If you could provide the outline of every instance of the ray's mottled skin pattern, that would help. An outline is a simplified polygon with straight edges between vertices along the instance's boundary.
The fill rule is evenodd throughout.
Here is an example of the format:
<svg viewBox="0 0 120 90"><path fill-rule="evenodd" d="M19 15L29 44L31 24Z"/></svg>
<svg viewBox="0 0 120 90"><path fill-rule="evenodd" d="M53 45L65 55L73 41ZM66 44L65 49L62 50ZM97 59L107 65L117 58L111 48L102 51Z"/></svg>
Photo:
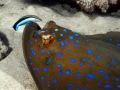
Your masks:
<svg viewBox="0 0 120 90"><path fill-rule="evenodd" d="M87 39L83 36L77 33L62 27L58 26L53 22L52 21L48 23L47 23L43 30L45 30L44 34L50 34L54 35L55 39L53 43L49 43L51 44L47 47L42 46L42 40L39 33L35 35L37 36L33 37L35 33L35 32L39 30L40 28L37 24L32 22L26 25L26 27L23 36L23 46L25 58L29 68L40 90L120 90L120 58L116 55L112 53L112 51L107 48L106 49L101 46L102 45L92 43L92 40Z"/></svg>

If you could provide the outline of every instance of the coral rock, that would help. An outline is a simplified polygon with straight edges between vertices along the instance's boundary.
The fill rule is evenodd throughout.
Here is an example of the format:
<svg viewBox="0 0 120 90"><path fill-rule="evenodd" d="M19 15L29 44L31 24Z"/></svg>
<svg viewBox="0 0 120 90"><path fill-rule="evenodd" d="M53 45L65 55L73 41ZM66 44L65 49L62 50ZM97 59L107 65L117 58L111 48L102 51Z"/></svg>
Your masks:
<svg viewBox="0 0 120 90"><path fill-rule="evenodd" d="M116 10L120 9L120 0L39 0L41 3L41 1L46 3L46 2L50 3L49 2L51 3L58 2L69 4L76 7L80 10L82 10L86 12L91 12L89 13L96 11L96 10L100 10L102 13L106 13L110 11L118 11Z"/></svg>
<svg viewBox="0 0 120 90"><path fill-rule="evenodd" d="M119 7L117 8L120 8L120 2L117 0L74 0L79 6L81 9L87 12L93 12L94 11L96 7L102 11L100 12L106 13L108 10L110 6L111 8L113 4L114 5L117 7L118 4Z"/></svg>

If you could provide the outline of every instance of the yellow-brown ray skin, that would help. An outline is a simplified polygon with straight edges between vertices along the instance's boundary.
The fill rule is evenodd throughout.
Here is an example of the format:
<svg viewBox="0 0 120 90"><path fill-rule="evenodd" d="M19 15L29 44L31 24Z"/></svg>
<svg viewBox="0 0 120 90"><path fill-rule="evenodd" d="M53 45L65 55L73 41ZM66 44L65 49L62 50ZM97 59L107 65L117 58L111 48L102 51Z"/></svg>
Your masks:
<svg viewBox="0 0 120 90"><path fill-rule="evenodd" d="M85 37L81 35L77 36L74 36L74 34L76 33L69 30L68 32L64 32L64 28L61 27L56 25L55 23L51 21L52 22L47 23L47 25L43 28L49 30L49 34L55 33L55 41L47 47L41 46L39 45L42 45L42 41L41 38L37 38L37 42L35 42L35 38L33 38L33 34L36 29L40 29L39 28L36 24L32 23L30 23L30 25L31 27L26 26L23 37L23 45L24 55L29 68L38 86L39 90L55 90L55 88L58 88L60 90L68 90L67 85L68 83L72 83L73 85L73 87L69 90L75 90L78 86L79 87L83 90L83 89L86 85L88 88L88 90L107 90L103 87L106 83L110 83L113 86L120 84L120 82L115 82L114 80L114 76L116 75L120 75L120 68L119 63L120 65L120 59L117 55L117 53L115 54L108 48L100 47L103 45L99 45L95 43L91 43L94 41L85 38ZM115 57L117 60L117 65L111 65L111 67L109 68L104 65L109 62L107 61L113 57ZM108 79L104 79L103 76L105 74L99 74L98 71L101 68L105 70L105 73L109 75L111 77ZM60 41L57 40L58 37L62 38L61 42L62 41L66 41L66 40L70 43L62 47L60 44ZM62 65L62 69L63 75L61 76L58 75L59 68L57 68L56 64L60 64ZM79 64L82 60L80 59L84 57L85 57L89 60L82 66L83 67L79 66ZM91 79L87 79L86 74L89 73L93 73L95 76L95 78ZM48 65L45 64L45 58L48 56L51 58L51 63ZM80 43L77 48L73 47L73 44L77 43L74 41L76 40L80 40ZM40 53L41 49L48 50L52 53L48 54L46 52L43 54ZM86 51L87 47L88 48L92 49L93 53L91 54L87 54ZM103 57L102 60L98 60L98 62L95 58L96 55L100 55ZM75 76L74 72L77 71L81 73L81 77L75 77ZM71 70L71 74L69 75L65 75L65 70L66 70L69 69ZM32 55L30 49L32 48L36 51L36 55L34 56ZM71 58L75 58L76 59L76 63L72 63L68 60ZM58 82L55 84L52 83L53 78L58 78ZM57 56L56 53L59 52L63 53L63 56L61 57ZM75 40L69 40L68 36L73 35ZM91 67L90 68L89 64L92 60L94 63L95 64ZM47 72L43 72L43 70L41 70L45 67L49 69L48 70ZM101 86L97 86L97 84L100 80L101 81L103 82ZM32 70L34 68L40 68L40 71L36 71ZM40 76L44 76L45 78L45 80L41 81ZM49 80L50 82L50 87L47 86L47 81ZM62 33L65 35L62 37L58 36ZM65 50L70 49L70 53L65 52L67 51ZM108 90L117 90L116 88L112 88ZM58 29L58 31L53 31L56 29ZM33 63L31 64L30 65L30 60Z"/></svg>

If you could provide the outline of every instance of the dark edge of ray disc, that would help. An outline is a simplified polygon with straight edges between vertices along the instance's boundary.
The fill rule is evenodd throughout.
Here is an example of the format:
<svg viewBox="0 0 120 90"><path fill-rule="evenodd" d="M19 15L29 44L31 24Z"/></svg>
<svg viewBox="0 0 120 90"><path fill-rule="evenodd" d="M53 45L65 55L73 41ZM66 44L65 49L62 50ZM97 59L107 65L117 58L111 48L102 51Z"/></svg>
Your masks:
<svg viewBox="0 0 120 90"><path fill-rule="evenodd" d="M28 67L30 72L31 72L33 78L38 88L38 90L42 90L42 88L39 83L40 83L38 79L35 77L34 72L30 69L32 69L29 64L29 60L28 62L29 58L28 55L27 55L29 51L26 51L27 47L28 49L27 43L29 42L27 42L29 39L31 34L38 30L40 30L40 28L38 24L33 22L29 22L28 25L27 23L23 32L22 40L23 52L25 60L26 63Z"/></svg>

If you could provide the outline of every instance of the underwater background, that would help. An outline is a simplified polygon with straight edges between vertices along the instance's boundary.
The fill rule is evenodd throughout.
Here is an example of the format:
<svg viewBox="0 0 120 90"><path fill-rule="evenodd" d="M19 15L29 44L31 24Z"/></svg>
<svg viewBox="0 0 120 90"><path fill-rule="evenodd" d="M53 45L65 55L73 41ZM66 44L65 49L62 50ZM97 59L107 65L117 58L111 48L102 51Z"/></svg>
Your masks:
<svg viewBox="0 0 120 90"><path fill-rule="evenodd" d="M0 90L37 90L37 88L28 69L24 59L22 45L22 37L24 26L20 28L21 29L17 32L14 31L12 27L15 22L21 17L25 15L35 15L39 16L42 20L43 21L38 23L42 28L48 21L52 20L55 21L58 25L62 26L79 33L83 35L89 35L104 34L110 31L116 31L120 32L120 10L118 9L117 11L109 13L102 13L96 12L90 13L86 13L76 9L74 6L72 7L69 5L65 3L59 4L61 3L55 3L49 4L51 5L41 3L34 0L0 0L0 32L1 34L0 35L3 35L8 39L0 41L1 42L5 42L4 46L8 48L10 47L11 49L9 55L5 50L6 57L0 61Z"/></svg>

